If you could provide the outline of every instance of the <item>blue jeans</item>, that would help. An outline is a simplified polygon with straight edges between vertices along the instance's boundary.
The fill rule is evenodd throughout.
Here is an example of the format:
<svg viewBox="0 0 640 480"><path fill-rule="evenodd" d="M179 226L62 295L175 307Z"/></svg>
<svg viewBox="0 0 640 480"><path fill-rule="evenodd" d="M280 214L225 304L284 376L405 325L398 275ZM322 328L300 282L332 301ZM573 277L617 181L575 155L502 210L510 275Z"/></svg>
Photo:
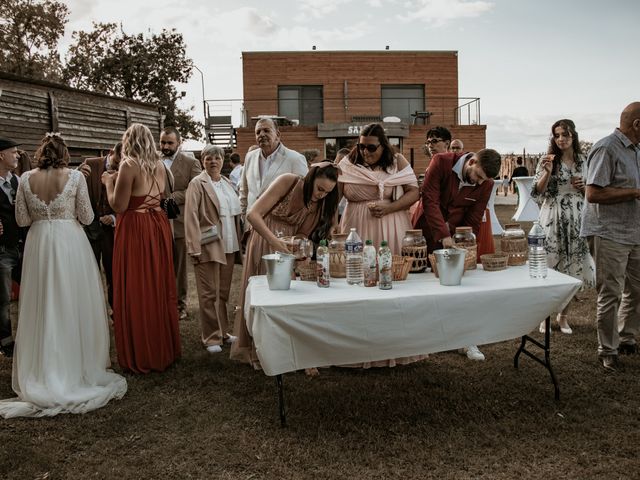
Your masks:
<svg viewBox="0 0 640 480"><path fill-rule="evenodd" d="M12 275L12 270L17 267L19 260L19 253L17 247L8 247L0 246L0 345L5 345L10 344L13 340L11 322L9 313L11 297Z"/></svg>

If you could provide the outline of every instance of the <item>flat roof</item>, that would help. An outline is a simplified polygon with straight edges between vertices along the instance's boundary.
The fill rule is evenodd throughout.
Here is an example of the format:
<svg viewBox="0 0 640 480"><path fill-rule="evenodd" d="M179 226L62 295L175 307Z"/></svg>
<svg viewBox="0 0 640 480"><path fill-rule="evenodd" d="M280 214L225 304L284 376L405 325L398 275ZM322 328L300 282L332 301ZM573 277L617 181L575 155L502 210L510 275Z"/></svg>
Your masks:
<svg viewBox="0 0 640 480"><path fill-rule="evenodd" d="M305 50L283 51L243 51L242 54L260 55L263 54L307 54L330 53L347 53L370 54L409 54L413 55L420 54L427 54L431 55L436 54L449 54L458 55L458 50L391 50L393 49L385 50L317 50Z"/></svg>

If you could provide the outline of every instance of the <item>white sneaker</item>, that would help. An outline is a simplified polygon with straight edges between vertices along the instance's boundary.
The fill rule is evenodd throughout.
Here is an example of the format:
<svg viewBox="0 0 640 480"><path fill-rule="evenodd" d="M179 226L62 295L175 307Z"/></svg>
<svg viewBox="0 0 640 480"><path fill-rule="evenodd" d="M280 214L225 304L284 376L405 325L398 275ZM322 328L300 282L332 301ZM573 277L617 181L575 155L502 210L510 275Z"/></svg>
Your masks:
<svg viewBox="0 0 640 480"><path fill-rule="evenodd" d="M224 339L224 343L227 344L232 344L236 342L238 338L238 337L233 335L229 335Z"/></svg>
<svg viewBox="0 0 640 480"><path fill-rule="evenodd" d="M206 347L206 350L210 353L214 354L215 353L221 353L222 351L222 347L219 345L210 345Z"/></svg>
<svg viewBox="0 0 640 480"><path fill-rule="evenodd" d="M483 353L479 350L477 346L473 345L471 345L466 348L466 353L467 357L471 360L478 361L484 361L485 357Z"/></svg>

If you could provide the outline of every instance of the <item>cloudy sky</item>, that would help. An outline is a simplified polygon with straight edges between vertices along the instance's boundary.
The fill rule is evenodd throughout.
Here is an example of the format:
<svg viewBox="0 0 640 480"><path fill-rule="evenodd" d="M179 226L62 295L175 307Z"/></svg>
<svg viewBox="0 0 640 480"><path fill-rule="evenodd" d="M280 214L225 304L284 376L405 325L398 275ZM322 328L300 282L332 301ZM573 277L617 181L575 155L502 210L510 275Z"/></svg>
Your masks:
<svg viewBox="0 0 640 480"><path fill-rule="evenodd" d="M310 50L314 44L318 50L383 50L387 44L393 50L457 50L459 54L459 94L463 97L481 97L481 123L487 125L487 145L503 152L538 152L546 149L550 125L557 119L567 117L574 120L582 139L594 141L611 132L617 124L620 112L629 102L640 100L640 50L637 36L640 0L274 0L267 1L170 0L67 0L71 12L66 38L68 44L72 31L91 29L91 21L119 22L129 34L175 28L184 35L188 48L187 53L204 73L206 99L242 98L241 51ZM202 117L202 90L200 74L195 72L189 83L177 88L186 91L185 106L195 105L196 116Z"/></svg>

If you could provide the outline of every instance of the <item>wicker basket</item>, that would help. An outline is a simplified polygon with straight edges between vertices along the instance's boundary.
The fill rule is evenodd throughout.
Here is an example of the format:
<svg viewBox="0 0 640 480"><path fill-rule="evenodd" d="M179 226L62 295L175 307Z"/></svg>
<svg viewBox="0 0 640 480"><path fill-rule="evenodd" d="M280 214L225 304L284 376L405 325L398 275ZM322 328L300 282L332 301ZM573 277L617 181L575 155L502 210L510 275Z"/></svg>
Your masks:
<svg viewBox="0 0 640 480"><path fill-rule="evenodd" d="M509 254L482 254L481 257L481 261L484 271L498 271L506 269L508 264L509 258Z"/></svg>
<svg viewBox="0 0 640 480"><path fill-rule="evenodd" d="M412 267L410 271L413 273L419 273L425 271L427 264L427 246L402 246L402 256L413 257L414 259Z"/></svg>
<svg viewBox="0 0 640 480"><path fill-rule="evenodd" d="M457 247L455 245L454 248L462 249L466 251L465 254L464 271L473 270L477 268L477 245L472 246Z"/></svg>
<svg viewBox="0 0 640 480"><path fill-rule="evenodd" d="M393 261L392 265L393 275L393 281L401 281L406 280L409 272L413 264L414 257L397 255L393 255Z"/></svg>
<svg viewBox="0 0 640 480"><path fill-rule="evenodd" d="M305 281L317 281L317 264L314 260L309 262L301 262L297 265L296 269L300 276L300 280Z"/></svg>

